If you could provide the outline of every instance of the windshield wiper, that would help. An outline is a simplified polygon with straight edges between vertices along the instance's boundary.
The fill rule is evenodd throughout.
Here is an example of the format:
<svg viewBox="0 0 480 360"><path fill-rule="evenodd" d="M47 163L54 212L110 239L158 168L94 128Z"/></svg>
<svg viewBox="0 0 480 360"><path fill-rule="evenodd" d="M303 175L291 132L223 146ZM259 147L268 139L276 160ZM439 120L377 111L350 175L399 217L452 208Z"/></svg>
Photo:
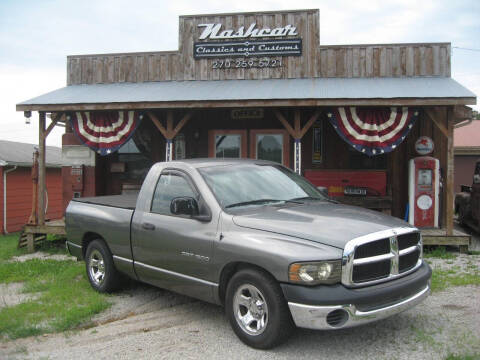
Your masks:
<svg viewBox="0 0 480 360"><path fill-rule="evenodd" d="M228 205L225 208L239 207L240 206L254 205L258 204L258 205L275 202L284 202L301 204L301 202L293 200L275 199L256 199L258 200L253 200L249 201L236 203Z"/></svg>
<svg viewBox="0 0 480 360"><path fill-rule="evenodd" d="M309 200L325 201L334 203L338 203L338 202L330 198L324 197L326 198L319 198L308 196L304 197L301 197L290 199L290 201L294 201Z"/></svg>

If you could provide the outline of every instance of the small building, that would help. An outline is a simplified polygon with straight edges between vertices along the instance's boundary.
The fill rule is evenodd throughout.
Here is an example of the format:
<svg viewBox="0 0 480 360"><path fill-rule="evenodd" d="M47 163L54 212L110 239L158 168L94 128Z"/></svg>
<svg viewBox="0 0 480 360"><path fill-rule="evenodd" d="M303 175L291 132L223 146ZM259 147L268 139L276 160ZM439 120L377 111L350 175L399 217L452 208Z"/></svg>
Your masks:
<svg viewBox="0 0 480 360"><path fill-rule="evenodd" d="M63 137L63 171L64 205L74 196L111 195L137 190L153 162L198 157L249 157L276 161L305 176L317 185L323 185L340 201L386 212L403 219L408 203L408 161L417 156L414 145L421 136L429 137L434 143L433 157L439 159L445 185L441 194L440 224L444 235L453 235L453 127L471 116L471 109L465 105L476 104L476 95L451 78L451 44L447 42L405 44L325 45L320 42L319 10L288 11L180 16L179 22L179 49L174 51L81 55L67 56L67 86L18 104L17 109L29 117L32 111L39 111L41 149L45 137L55 124L66 123L66 132ZM51 113L52 122L47 128L46 113Z"/></svg>
<svg viewBox="0 0 480 360"><path fill-rule="evenodd" d="M0 233L4 234L21 230L22 226L26 224L32 211L32 172L33 154L37 145L10 141L0 140L0 198L1 202L0 213ZM63 217L62 194L62 182L61 169L62 163L61 152L61 148L48 146L46 149L46 181L47 185L45 193L45 202L46 218L57 219Z"/></svg>
<svg viewBox="0 0 480 360"><path fill-rule="evenodd" d="M456 128L454 132L454 145L455 167L455 192L460 192L461 185L472 185L472 181L476 162L480 157L480 120L473 120L470 124Z"/></svg>

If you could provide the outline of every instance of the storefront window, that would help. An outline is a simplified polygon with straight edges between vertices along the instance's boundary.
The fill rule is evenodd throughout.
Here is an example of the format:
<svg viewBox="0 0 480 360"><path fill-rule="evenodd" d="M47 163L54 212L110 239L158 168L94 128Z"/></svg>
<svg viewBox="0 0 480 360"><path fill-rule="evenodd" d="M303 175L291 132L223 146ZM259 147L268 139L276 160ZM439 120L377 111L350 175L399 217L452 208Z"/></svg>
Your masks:
<svg viewBox="0 0 480 360"><path fill-rule="evenodd" d="M267 160L276 162L282 164L283 162L283 134L256 134L256 149L257 159Z"/></svg>
<svg viewBox="0 0 480 360"><path fill-rule="evenodd" d="M230 135L215 135L215 158L241 158L241 135L237 134L232 134Z"/></svg>
<svg viewBox="0 0 480 360"><path fill-rule="evenodd" d="M118 162L125 164L125 169L123 174L121 174L121 180L135 182L141 182L145 177L153 162L144 152L140 151L132 137L128 142L123 145L118 151Z"/></svg>

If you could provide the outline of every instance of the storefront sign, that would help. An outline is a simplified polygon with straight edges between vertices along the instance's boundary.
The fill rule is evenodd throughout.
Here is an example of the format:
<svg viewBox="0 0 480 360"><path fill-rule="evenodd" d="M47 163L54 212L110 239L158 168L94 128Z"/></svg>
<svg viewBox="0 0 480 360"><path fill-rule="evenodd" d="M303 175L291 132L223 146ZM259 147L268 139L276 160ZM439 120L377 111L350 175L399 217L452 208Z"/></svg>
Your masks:
<svg viewBox="0 0 480 360"><path fill-rule="evenodd" d="M243 109L235 109L231 111L231 118L234 119L260 119L264 117L264 113L263 109L250 108L247 108Z"/></svg>
<svg viewBox="0 0 480 360"><path fill-rule="evenodd" d="M289 40L256 40L232 42L212 42L194 43L194 56L196 59L205 58L232 57L267 56L302 56L302 39L291 39Z"/></svg>
<svg viewBox="0 0 480 360"><path fill-rule="evenodd" d="M432 139L426 136L422 136L417 140L415 144L415 148L416 152L420 155L426 155L432 153L434 148L434 144Z"/></svg>
<svg viewBox="0 0 480 360"><path fill-rule="evenodd" d="M236 31L231 29L220 31L222 24L218 23L214 24L211 23L207 24L199 24L198 27L205 27L198 40L215 39L231 39L263 37L277 37L294 36L298 35L295 27L289 24L284 27L279 27L272 29L265 27L259 30L256 26L256 22L251 24L246 31L244 26L239 27Z"/></svg>

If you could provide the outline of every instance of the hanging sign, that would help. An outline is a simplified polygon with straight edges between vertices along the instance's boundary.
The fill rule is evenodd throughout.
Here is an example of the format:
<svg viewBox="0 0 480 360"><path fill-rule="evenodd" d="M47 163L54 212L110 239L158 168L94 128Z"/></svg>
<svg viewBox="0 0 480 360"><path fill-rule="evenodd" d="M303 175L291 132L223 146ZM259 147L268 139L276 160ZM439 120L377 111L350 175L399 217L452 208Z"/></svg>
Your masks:
<svg viewBox="0 0 480 360"><path fill-rule="evenodd" d="M415 144L415 148L416 152L420 155L426 155L432 153L434 148L434 144L432 139L426 136L422 136L417 140Z"/></svg>
<svg viewBox="0 0 480 360"><path fill-rule="evenodd" d="M248 26L243 25L236 28L230 28L222 29L222 23L204 23L197 26L202 29L197 41L193 45L193 56L195 60L206 59L215 59L212 63L212 69L227 69L272 68L283 67L282 57L293 56L302 56L302 39L298 37L297 28L292 24L276 27L257 27L257 23L252 23Z"/></svg>
<svg viewBox="0 0 480 360"><path fill-rule="evenodd" d="M260 119L264 117L264 113L263 109L255 108L246 108L242 109L235 109L231 111L231 118L234 119Z"/></svg>

